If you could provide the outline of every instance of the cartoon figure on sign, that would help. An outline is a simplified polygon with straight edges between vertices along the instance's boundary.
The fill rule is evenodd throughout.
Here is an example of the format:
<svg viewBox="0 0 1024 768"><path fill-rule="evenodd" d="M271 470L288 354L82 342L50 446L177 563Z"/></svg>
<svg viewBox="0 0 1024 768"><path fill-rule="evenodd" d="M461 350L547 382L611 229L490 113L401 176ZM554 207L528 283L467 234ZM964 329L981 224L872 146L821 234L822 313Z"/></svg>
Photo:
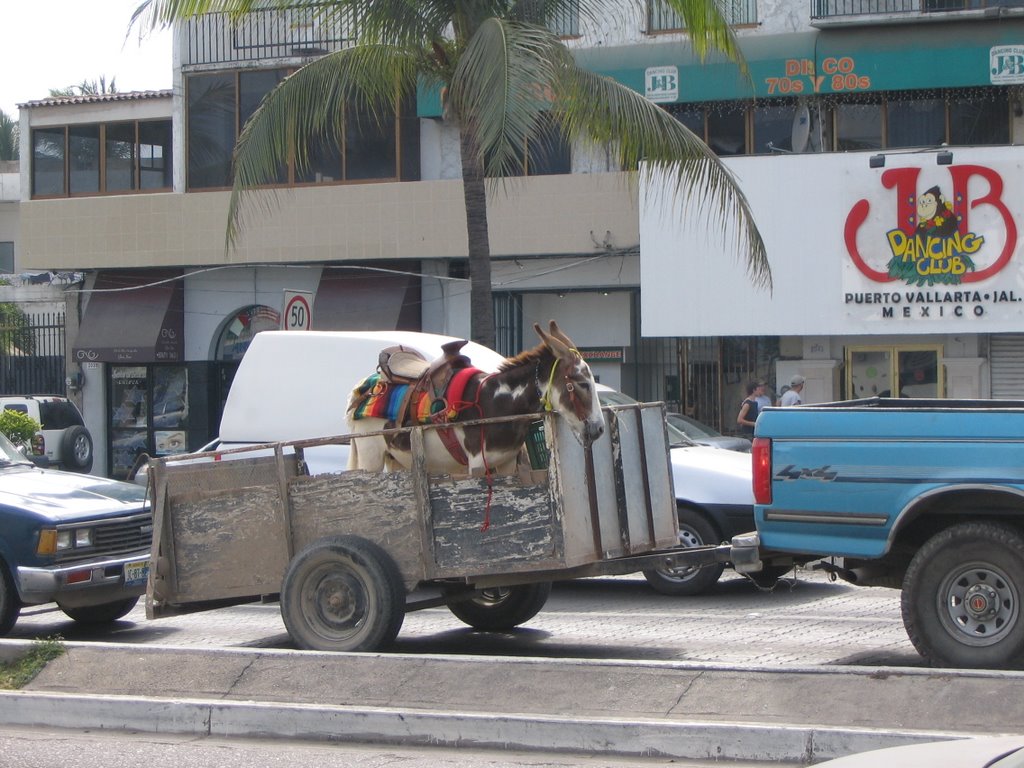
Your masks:
<svg viewBox="0 0 1024 768"><path fill-rule="evenodd" d="M957 220L952 204L944 199L938 186L934 186L918 197L917 204L918 221L916 228L917 235L948 237L957 231Z"/></svg>
<svg viewBox="0 0 1024 768"><path fill-rule="evenodd" d="M893 256L888 264L888 277L905 281L909 285L959 284L964 275L977 269L970 255L980 248L985 239L970 232L960 234L960 221L951 202L947 201L937 184L916 197L916 225L912 233L894 229L887 233Z"/></svg>

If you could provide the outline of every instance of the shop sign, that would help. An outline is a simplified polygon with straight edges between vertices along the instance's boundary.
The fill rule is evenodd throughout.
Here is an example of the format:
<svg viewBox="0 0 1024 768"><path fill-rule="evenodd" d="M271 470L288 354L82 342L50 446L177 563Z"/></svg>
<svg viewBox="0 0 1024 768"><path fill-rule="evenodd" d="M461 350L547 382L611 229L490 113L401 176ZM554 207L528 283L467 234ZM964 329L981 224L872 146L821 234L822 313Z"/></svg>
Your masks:
<svg viewBox="0 0 1024 768"><path fill-rule="evenodd" d="M990 51L990 80L993 85L1010 85L1024 83L1024 45L1004 45L992 47Z"/></svg>
<svg viewBox="0 0 1024 768"><path fill-rule="evenodd" d="M846 215L843 237L846 254L855 269L844 272L844 301L848 315L864 319L889 320L898 318L923 321L935 318L980 318L1005 315L1002 307L1019 313L1024 294L1016 269L1008 269L1018 247L1018 226L1014 210L1020 211L1018 170L1007 168L1010 179L994 168L978 164L950 165L929 169L916 166L889 168L877 176L877 183L868 195L854 203Z"/></svg>
<svg viewBox="0 0 1024 768"><path fill-rule="evenodd" d="M657 103L675 103L679 97L679 78L678 67L672 66L646 67L645 74L645 95L648 100Z"/></svg>
<svg viewBox="0 0 1024 768"><path fill-rule="evenodd" d="M580 347L578 350L585 361L589 363L599 362L624 363L624 347Z"/></svg>

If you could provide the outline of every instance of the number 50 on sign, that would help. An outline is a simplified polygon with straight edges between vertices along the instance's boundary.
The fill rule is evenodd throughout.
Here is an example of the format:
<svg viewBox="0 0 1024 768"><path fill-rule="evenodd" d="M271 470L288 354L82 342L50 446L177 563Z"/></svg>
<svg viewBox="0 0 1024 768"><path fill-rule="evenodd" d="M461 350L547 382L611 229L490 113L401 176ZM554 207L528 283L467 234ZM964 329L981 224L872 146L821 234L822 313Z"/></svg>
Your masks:
<svg viewBox="0 0 1024 768"><path fill-rule="evenodd" d="M285 290L283 309L281 316L281 326L283 330L310 330L312 323L312 314L311 309L313 298L313 292Z"/></svg>

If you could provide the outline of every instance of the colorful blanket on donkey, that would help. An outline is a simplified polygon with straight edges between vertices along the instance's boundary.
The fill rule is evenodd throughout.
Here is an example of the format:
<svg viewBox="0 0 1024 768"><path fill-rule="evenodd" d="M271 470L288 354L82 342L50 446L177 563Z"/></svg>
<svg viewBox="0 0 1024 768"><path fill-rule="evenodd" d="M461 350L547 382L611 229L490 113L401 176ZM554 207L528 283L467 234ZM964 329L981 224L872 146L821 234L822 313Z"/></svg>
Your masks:
<svg viewBox="0 0 1024 768"><path fill-rule="evenodd" d="M389 382L378 372L363 380L357 388L359 402L353 411L353 419L378 418L393 422L398 420L403 403L414 385ZM407 422L425 424L434 421L448 421L455 418L467 383L480 370L469 367L458 371L452 378L443 396L431 398L426 391L416 393L415 400L408 405ZM447 412L442 417L441 411Z"/></svg>

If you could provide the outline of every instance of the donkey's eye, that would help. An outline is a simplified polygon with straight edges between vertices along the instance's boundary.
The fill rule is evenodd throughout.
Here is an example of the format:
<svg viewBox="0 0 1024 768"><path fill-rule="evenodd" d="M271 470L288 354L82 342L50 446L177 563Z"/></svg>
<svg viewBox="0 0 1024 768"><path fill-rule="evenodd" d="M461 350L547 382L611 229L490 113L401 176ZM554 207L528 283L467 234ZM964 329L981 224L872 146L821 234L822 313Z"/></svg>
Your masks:
<svg viewBox="0 0 1024 768"><path fill-rule="evenodd" d="M585 381L577 381L575 386L585 390L589 390L590 386L589 382Z"/></svg>

